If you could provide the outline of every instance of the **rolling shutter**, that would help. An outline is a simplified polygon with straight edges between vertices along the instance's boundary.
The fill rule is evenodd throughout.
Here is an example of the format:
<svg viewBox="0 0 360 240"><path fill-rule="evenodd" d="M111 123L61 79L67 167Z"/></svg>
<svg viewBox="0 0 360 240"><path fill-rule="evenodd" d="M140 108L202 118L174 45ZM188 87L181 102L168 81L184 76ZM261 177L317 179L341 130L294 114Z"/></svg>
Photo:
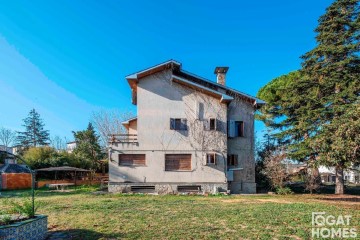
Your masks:
<svg viewBox="0 0 360 240"><path fill-rule="evenodd" d="M191 170L191 154L166 154L165 157L165 171L183 171L183 170L187 171Z"/></svg>
<svg viewBox="0 0 360 240"><path fill-rule="evenodd" d="M119 154L119 165L129 166L134 165L145 165L145 154Z"/></svg>

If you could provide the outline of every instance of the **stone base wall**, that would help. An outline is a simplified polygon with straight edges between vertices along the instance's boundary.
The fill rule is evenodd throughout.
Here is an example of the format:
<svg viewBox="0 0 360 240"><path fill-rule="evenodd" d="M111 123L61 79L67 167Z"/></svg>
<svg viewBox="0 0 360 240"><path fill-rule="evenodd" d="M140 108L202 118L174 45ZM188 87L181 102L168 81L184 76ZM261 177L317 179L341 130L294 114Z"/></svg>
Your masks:
<svg viewBox="0 0 360 240"><path fill-rule="evenodd" d="M155 186L155 191L153 191L154 193L163 194L179 194L178 189L177 191L178 186L201 186L201 191L199 191L200 194L204 194L208 193L213 194L220 192L226 192L228 189L227 183L123 183L109 182L108 189L109 192L116 193L131 193L131 186Z"/></svg>
<svg viewBox="0 0 360 240"><path fill-rule="evenodd" d="M9 225L3 226L0 227L0 239L3 240L24 239L29 240L42 240L46 238L47 232L47 216L41 215L37 215L36 218L26 220Z"/></svg>

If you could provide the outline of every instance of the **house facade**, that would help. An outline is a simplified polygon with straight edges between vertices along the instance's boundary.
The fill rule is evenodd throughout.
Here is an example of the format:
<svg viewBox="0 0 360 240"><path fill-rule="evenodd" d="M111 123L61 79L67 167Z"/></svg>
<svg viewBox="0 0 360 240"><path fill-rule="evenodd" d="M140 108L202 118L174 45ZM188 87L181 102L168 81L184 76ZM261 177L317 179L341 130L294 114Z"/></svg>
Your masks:
<svg viewBox="0 0 360 240"><path fill-rule="evenodd" d="M229 190L233 193L256 193L254 150L254 112L265 103L261 100L233 89L226 86L226 77L227 67L218 67L214 70L218 81L213 82L183 70L179 62L171 60L166 62L133 74L126 77L132 92L132 103L137 106L137 116L122 123L128 132L124 134L114 134L109 137L109 192L134 192L138 191L164 193L193 192L213 193Z"/></svg>

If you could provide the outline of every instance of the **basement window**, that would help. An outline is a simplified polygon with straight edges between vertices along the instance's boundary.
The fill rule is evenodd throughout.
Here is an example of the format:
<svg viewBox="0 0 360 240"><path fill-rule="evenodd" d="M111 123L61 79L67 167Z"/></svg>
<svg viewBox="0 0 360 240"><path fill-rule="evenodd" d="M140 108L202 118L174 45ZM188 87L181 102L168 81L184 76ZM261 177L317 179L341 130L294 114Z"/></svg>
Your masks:
<svg viewBox="0 0 360 240"><path fill-rule="evenodd" d="M216 154L214 153L208 153L206 156L206 164L209 165L215 165L216 163Z"/></svg>

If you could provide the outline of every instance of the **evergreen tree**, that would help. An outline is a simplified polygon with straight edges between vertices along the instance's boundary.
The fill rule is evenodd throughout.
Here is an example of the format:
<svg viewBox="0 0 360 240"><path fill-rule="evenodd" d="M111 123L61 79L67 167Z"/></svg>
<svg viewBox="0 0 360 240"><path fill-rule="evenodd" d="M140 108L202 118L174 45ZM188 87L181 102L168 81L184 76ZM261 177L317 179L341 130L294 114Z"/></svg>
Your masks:
<svg viewBox="0 0 360 240"><path fill-rule="evenodd" d="M302 104L296 111L301 129L300 133L304 136L302 144L295 146L294 150L301 152L310 148L315 154L309 157L315 158L317 163L335 167L337 176L336 181L336 194L344 194L343 169L349 167L355 159L346 157L341 157L338 153L343 152L344 149L336 154L336 149L332 149L332 158L329 160L328 150L330 146L342 139L340 132L337 136L336 131L341 130L346 117L353 111L349 109L357 109L360 90L360 60L359 56L360 46L360 27L359 4L359 0L337 0L329 7L324 15L320 17L318 26L315 31L317 32L316 40L318 44L314 49L302 56L303 61L302 68L303 77L296 83L295 94L298 94ZM327 147L316 146L314 143L325 144Z"/></svg>
<svg viewBox="0 0 360 240"><path fill-rule="evenodd" d="M20 145L25 148L41 146L46 145L49 143L49 132L48 130L44 130L44 124L41 118L39 113L37 113L35 109L32 109L29 113L28 117L23 120L24 122L23 127L25 127L25 131L23 132L18 132L17 140Z"/></svg>
<svg viewBox="0 0 360 240"><path fill-rule="evenodd" d="M359 0L337 0L329 7L324 15L320 17L318 26L315 31L317 32L317 45L314 49L302 56L303 62L301 71L283 76L272 81L259 91L258 96L268 102L268 106L262 109L259 118L273 129L273 134L281 143L286 145L291 159L307 161L310 166L325 165L331 167L335 167L337 176L336 185L336 193L342 194L344 190L343 177L343 170L358 161L359 149L358 135L354 132L358 131L359 124L360 66L359 67L360 31Z"/></svg>
<svg viewBox="0 0 360 240"><path fill-rule="evenodd" d="M92 167L93 169L97 169L99 165L99 161L102 157L101 147L100 146L99 141L99 137L96 133L92 124L90 123L89 122L87 129L82 131L73 132L74 137L76 142L76 147L74 150L74 154L75 154L82 158L86 160L90 160L92 163Z"/></svg>

